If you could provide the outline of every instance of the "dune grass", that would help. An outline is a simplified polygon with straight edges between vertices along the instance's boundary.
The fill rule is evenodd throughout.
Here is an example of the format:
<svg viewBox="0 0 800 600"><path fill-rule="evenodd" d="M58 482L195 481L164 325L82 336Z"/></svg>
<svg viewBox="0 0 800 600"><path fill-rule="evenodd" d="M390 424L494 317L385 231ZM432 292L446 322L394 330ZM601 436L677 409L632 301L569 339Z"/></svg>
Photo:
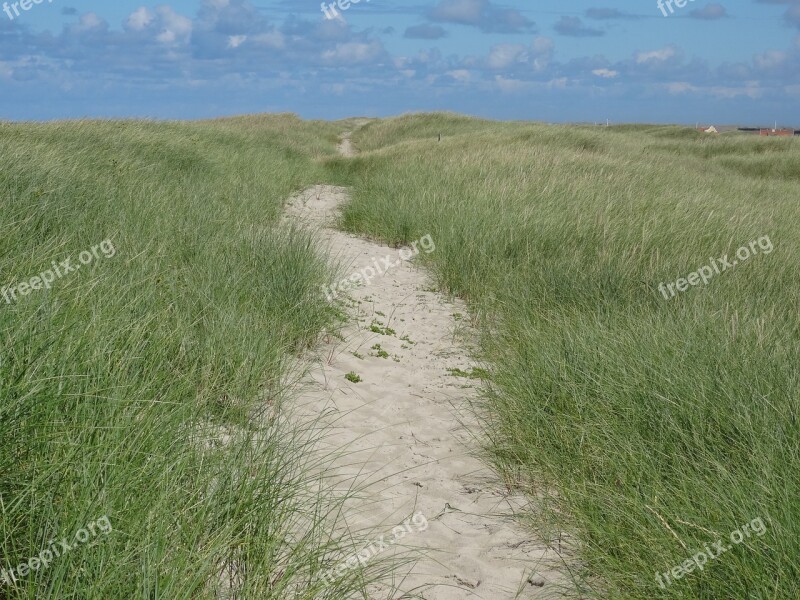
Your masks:
<svg viewBox="0 0 800 600"><path fill-rule="evenodd" d="M334 154L339 126L279 115L192 123L164 123L103 121L42 124L0 124L0 153L7 159L0 177L0 286L18 286L68 258L77 265L82 252L109 240L108 250L43 288L0 302L0 542L0 598L332 598L343 598L364 588L363 574L354 571L327 585L318 577L347 542L330 536L342 502L317 475L325 469L311 450L318 436L314 424L289 423L281 410L282 378L293 354L313 343L319 331L336 317L318 291L331 274L305 233L275 227L283 202L290 193L325 178L317 159ZM105 516L114 531L96 537L24 575L16 567L67 537Z"/></svg>
<svg viewBox="0 0 800 600"><path fill-rule="evenodd" d="M331 176L355 189L342 220L344 228L397 244L432 234L438 251L426 257L442 287L466 299L483 334L482 359L491 369L492 389L483 408L494 461L510 480L543 500L535 519L541 530L574 533L581 581L593 597L626 599L665 598L796 598L800 596L800 377L800 210L800 143L793 139L709 136L678 127L563 127L517 123L494 123L450 115L428 114L371 122L352 136L362 155L350 160L330 159ZM774 248L667 299L658 288L766 236ZM766 533L751 536L705 566L662 587L655 578L756 519L763 519Z"/></svg>
<svg viewBox="0 0 800 600"><path fill-rule="evenodd" d="M190 123L94 122L0 125L0 151L8 160L0 178L0 286L14 287L106 241L110 244L79 269L8 303L0 296L0 570L13 568L106 515L112 528L10 584L0 580L0 598L343 598L362 595L371 580L389 574L390 566L377 562L325 584L320 576L358 546L332 534L343 501L324 481L325 459L314 452L318 426L285 418L282 378L295 355L337 319L318 290L332 276L305 233L275 226L285 197L307 185L326 181L353 185L354 197L342 216L345 228L398 244L432 234L437 251L425 256L441 287L465 298L483 335L481 359L492 385L482 406L491 457L508 481L541 499L532 520L542 532L568 531L576 537L575 571L589 595L600 598L796 598L800 593L800 488L798 415L800 347L799 221L800 147L797 140L733 136L710 137L678 126L565 127L493 122L437 113L370 122L352 137L362 154L350 160L334 156L336 139L349 123L303 122L287 114ZM766 235L773 248L668 299L658 289ZM766 528L713 561L662 588L655 578L757 518Z"/></svg>

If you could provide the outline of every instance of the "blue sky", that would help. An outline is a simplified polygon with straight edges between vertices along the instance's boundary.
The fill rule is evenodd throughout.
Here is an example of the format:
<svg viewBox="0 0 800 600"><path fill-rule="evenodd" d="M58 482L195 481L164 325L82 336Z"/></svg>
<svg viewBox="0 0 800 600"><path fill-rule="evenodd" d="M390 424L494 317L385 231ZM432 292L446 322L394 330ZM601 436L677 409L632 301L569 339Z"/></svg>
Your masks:
<svg viewBox="0 0 800 600"><path fill-rule="evenodd" d="M324 14L318 0L55 0L0 2L0 56L0 119L15 120L94 117L200 118L256 112L294 112L306 118L336 119L348 116L384 116L412 111L449 110L494 118L551 121L772 124L800 125L800 0L662 0L663 11L654 0L365 0Z"/></svg>

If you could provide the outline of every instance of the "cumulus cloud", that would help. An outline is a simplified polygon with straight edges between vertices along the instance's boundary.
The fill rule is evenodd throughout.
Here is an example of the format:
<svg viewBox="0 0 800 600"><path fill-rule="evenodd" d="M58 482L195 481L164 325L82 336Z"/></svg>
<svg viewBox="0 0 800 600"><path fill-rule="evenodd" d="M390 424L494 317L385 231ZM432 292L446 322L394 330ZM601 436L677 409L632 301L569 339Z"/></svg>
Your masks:
<svg viewBox="0 0 800 600"><path fill-rule="evenodd" d="M252 3L248 0L203 0L198 15L198 21L201 28L214 31L226 35L231 35L256 32L262 28L266 20Z"/></svg>
<svg viewBox="0 0 800 600"><path fill-rule="evenodd" d="M524 90L530 86L530 82L517 79L503 77L502 75L497 75L495 78L495 82L499 90L508 93L518 92Z"/></svg>
<svg viewBox="0 0 800 600"><path fill-rule="evenodd" d="M139 31L145 29L148 25L154 21L155 17L146 7L140 7L128 16L124 24L126 28L135 31Z"/></svg>
<svg viewBox="0 0 800 600"><path fill-rule="evenodd" d="M542 36L538 36L531 45L532 57L532 61L531 66L537 71L543 70L550 66L553 58L554 49L555 45L552 39Z"/></svg>
<svg viewBox="0 0 800 600"><path fill-rule="evenodd" d="M243 43L247 40L248 35L232 35L234 36L229 36L228 41L228 47L234 49L239 47Z"/></svg>
<svg viewBox="0 0 800 600"><path fill-rule="evenodd" d="M789 7L783 15L784 21L789 25L800 29L800 0L755 0L761 4L784 5Z"/></svg>
<svg viewBox="0 0 800 600"><path fill-rule="evenodd" d="M81 15L77 24L68 25L68 29L71 33L78 34L87 33L91 32L95 33L106 32L108 29L108 23L94 12L91 12Z"/></svg>
<svg viewBox="0 0 800 600"><path fill-rule="evenodd" d="M152 11L145 7L141 7L132 12L123 23L123 29L141 39L148 39L164 45L185 45L189 43L193 28L193 23L191 19L178 13L168 5L159 5Z"/></svg>
<svg viewBox="0 0 800 600"><path fill-rule="evenodd" d="M788 9L784 16L787 23L796 27L800 30L800 2Z"/></svg>
<svg viewBox="0 0 800 600"><path fill-rule="evenodd" d="M673 95L692 94L706 96L710 96L719 99L731 99L739 97L746 97L752 99L757 99L763 96L763 88L755 81L749 81L740 86L706 85L698 85L687 82L672 82L661 86L669 93Z"/></svg>
<svg viewBox="0 0 800 600"><path fill-rule="evenodd" d="M666 61L675 58L677 54L677 49L673 46L668 46L663 48L651 51L637 53L635 59L637 64L657 63Z"/></svg>
<svg viewBox="0 0 800 600"><path fill-rule="evenodd" d="M800 80L800 35L787 48L764 46L757 55L738 55L734 61L711 68L700 56L686 56L678 45L645 47L613 62L603 56L600 43L596 54L574 56L565 61L556 61L553 38L543 36L505 39L502 34L528 32L534 24L518 12L486 0L431 0L428 22L400 30L409 56L391 56L381 42L393 28L360 29L343 20L327 20L318 15L308 18L295 12L279 18L257 6L257 0L200 0L195 13L182 15L165 0L136 4L118 23L107 24L101 11L84 13L68 20L60 33L38 32L29 23L0 21L0 80L8 98L22 90L80 90L82 99L94 93L101 107L110 81L118 82L105 105L122 105L126 98L146 98L149 89L161 99L165 89L182 103L187 90L202 90L203 101L194 103L208 114L218 114L221 106L232 111L245 112L238 100L250 93L256 110L309 105L302 98L337 94L351 99L358 89L363 102L372 102L373 110L401 111L434 98L443 104L451 92L458 110L465 110L458 101L501 93L603 95L651 93L693 95L699 102L717 98L749 100L774 94L796 102L796 87L790 83ZM640 18L613 8L595 7L577 17L568 11L555 27L560 36L598 37L617 20ZM463 42L478 31L495 33L486 49L472 55L441 51L424 42L450 36ZM790 25L800 0L761 2L774 5ZM717 18L713 3L705 7L698 1L699 18ZM169 104L144 105L149 114L164 114L151 107ZM395 97L404 96L409 102L401 106ZM419 16L420 8L408 9L407 13ZM205 101L216 94L216 103ZM663 23L658 15L650 20ZM652 21L641 21L642 29Z"/></svg>
<svg viewBox="0 0 800 600"><path fill-rule="evenodd" d="M428 17L434 21L473 26L487 33L518 33L535 30L535 23L529 20L518 11L514 9L501 8L495 5L489 0L440 0L436 6L428 12Z"/></svg>
<svg viewBox="0 0 800 600"><path fill-rule="evenodd" d="M286 45L286 40L285 36L282 32L275 30L254 35L250 38L254 44L276 49L283 49Z"/></svg>
<svg viewBox="0 0 800 600"><path fill-rule="evenodd" d="M574 37L598 37L602 36L606 33L601 30L591 28L584 26L580 18L572 16L563 16L556 24L554 28L560 35Z"/></svg>
<svg viewBox="0 0 800 600"><path fill-rule="evenodd" d="M516 67L522 67L527 71L542 71L550 64L553 55L554 45L550 38L539 36L529 45L519 44L499 44L492 47L485 60L485 66L492 70L506 70Z"/></svg>
<svg viewBox="0 0 800 600"><path fill-rule="evenodd" d="M329 64L343 64L348 65L375 62L383 57L384 51L383 46L375 40L368 42L352 42L341 44L337 44L334 49L323 51L322 56L323 60Z"/></svg>
<svg viewBox="0 0 800 600"><path fill-rule="evenodd" d="M486 61L489 68L494 69L506 69L514 63L527 63L529 57L526 46L521 44L501 44L493 47L490 52Z"/></svg>
<svg viewBox="0 0 800 600"><path fill-rule="evenodd" d="M161 29L156 38L161 44L183 44L189 41L192 31L193 24L191 19L179 14L173 9L166 5L161 5L156 8L156 12L160 29Z"/></svg>
<svg viewBox="0 0 800 600"><path fill-rule="evenodd" d="M705 20L716 20L728 17L727 11L725 7L717 3L711 3L700 9L692 10L689 14L690 18Z"/></svg>
<svg viewBox="0 0 800 600"><path fill-rule="evenodd" d="M457 69L446 72L446 75L459 82L464 83L469 83L472 79L472 75L470 71L465 69Z"/></svg>
<svg viewBox="0 0 800 600"><path fill-rule="evenodd" d="M601 68L592 70L592 74L599 77L608 79L615 78L619 76L619 72L615 70L611 70L606 68Z"/></svg>

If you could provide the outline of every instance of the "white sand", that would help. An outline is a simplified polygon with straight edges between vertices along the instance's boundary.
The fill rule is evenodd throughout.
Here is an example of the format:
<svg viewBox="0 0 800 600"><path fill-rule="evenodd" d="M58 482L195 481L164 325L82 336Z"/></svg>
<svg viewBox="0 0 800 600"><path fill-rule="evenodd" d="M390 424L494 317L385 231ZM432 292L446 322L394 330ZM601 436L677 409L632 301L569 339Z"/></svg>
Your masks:
<svg viewBox="0 0 800 600"><path fill-rule="evenodd" d="M351 502L345 520L355 531L371 527L390 538L393 527L418 511L427 518L429 529L406 534L401 545L420 549L425 554L414 564L400 568L389 588L370 590L371 598L425 598L430 600L564 597L557 590L566 570L556 553L536 539L535 533L518 525L509 515L525 506L526 499L509 495L495 474L475 457L478 445L461 423L477 431L466 408L480 382L450 375L447 368L467 370L476 365L462 342L471 336L453 335L458 331L469 334L466 324L453 314L468 315L466 307L429 290L433 287L425 272L411 262L403 262L367 285L348 292L351 319L341 332L345 341L334 338L317 348L297 404L305 414L333 413L325 442L332 449L348 448L331 472L345 487L360 477L372 482L364 497ZM318 185L289 200L285 219L317 230L322 252L328 251L348 275L390 254L396 259L399 251L331 229L338 206L347 200L346 189ZM368 330L373 321L396 330L396 335L381 335ZM379 358L371 347L377 342L391 357ZM353 384L344 378L351 371L364 380ZM341 148L344 154L352 154L347 139ZM407 335L414 345L400 340ZM389 555L400 546L385 550Z"/></svg>

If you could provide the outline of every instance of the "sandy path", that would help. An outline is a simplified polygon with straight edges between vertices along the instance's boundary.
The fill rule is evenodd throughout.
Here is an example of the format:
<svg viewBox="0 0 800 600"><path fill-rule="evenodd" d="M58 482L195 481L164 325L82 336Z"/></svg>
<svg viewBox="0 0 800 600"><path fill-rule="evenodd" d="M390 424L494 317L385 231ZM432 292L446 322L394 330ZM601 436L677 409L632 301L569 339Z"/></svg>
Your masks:
<svg viewBox="0 0 800 600"><path fill-rule="evenodd" d="M390 587L370 591L371 598L422 598L433 600L561 597L555 590L563 568L558 557L508 516L525 503L522 498L509 496L495 474L474 456L477 446L460 422L471 423L465 403L476 396L476 381L450 375L448 369L470 370L474 365L463 342L469 331L457 315L467 315L467 308L434 292L426 273L410 262L399 261L397 250L331 229L339 205L347 200L346 189L318 185L289 200L285 219L315 229L323 250L344 266L344 277L387 257L400 263L369 283L342 294L351 319L341 332L345 341L333 338L317 349L297 404L305 415L332 411L325 443L332 449L347 447L348 452L339 459L330 473L346 487L355 480L371 482L366 494L348 506L347 524L355 530L373 527L391 540L394 526L419 513L429 526L423 530L422 517L408 523L402 541L381 551L390 554L401 547L419 549L424 555L414 564L400 568ZM396 330L388 336L369 330L372 324ZM353 155L349 139L342 140L341 153ZM354 384L344 377L353 371L363 379ZM378 357L375 343L390 357Z"/></svg>

